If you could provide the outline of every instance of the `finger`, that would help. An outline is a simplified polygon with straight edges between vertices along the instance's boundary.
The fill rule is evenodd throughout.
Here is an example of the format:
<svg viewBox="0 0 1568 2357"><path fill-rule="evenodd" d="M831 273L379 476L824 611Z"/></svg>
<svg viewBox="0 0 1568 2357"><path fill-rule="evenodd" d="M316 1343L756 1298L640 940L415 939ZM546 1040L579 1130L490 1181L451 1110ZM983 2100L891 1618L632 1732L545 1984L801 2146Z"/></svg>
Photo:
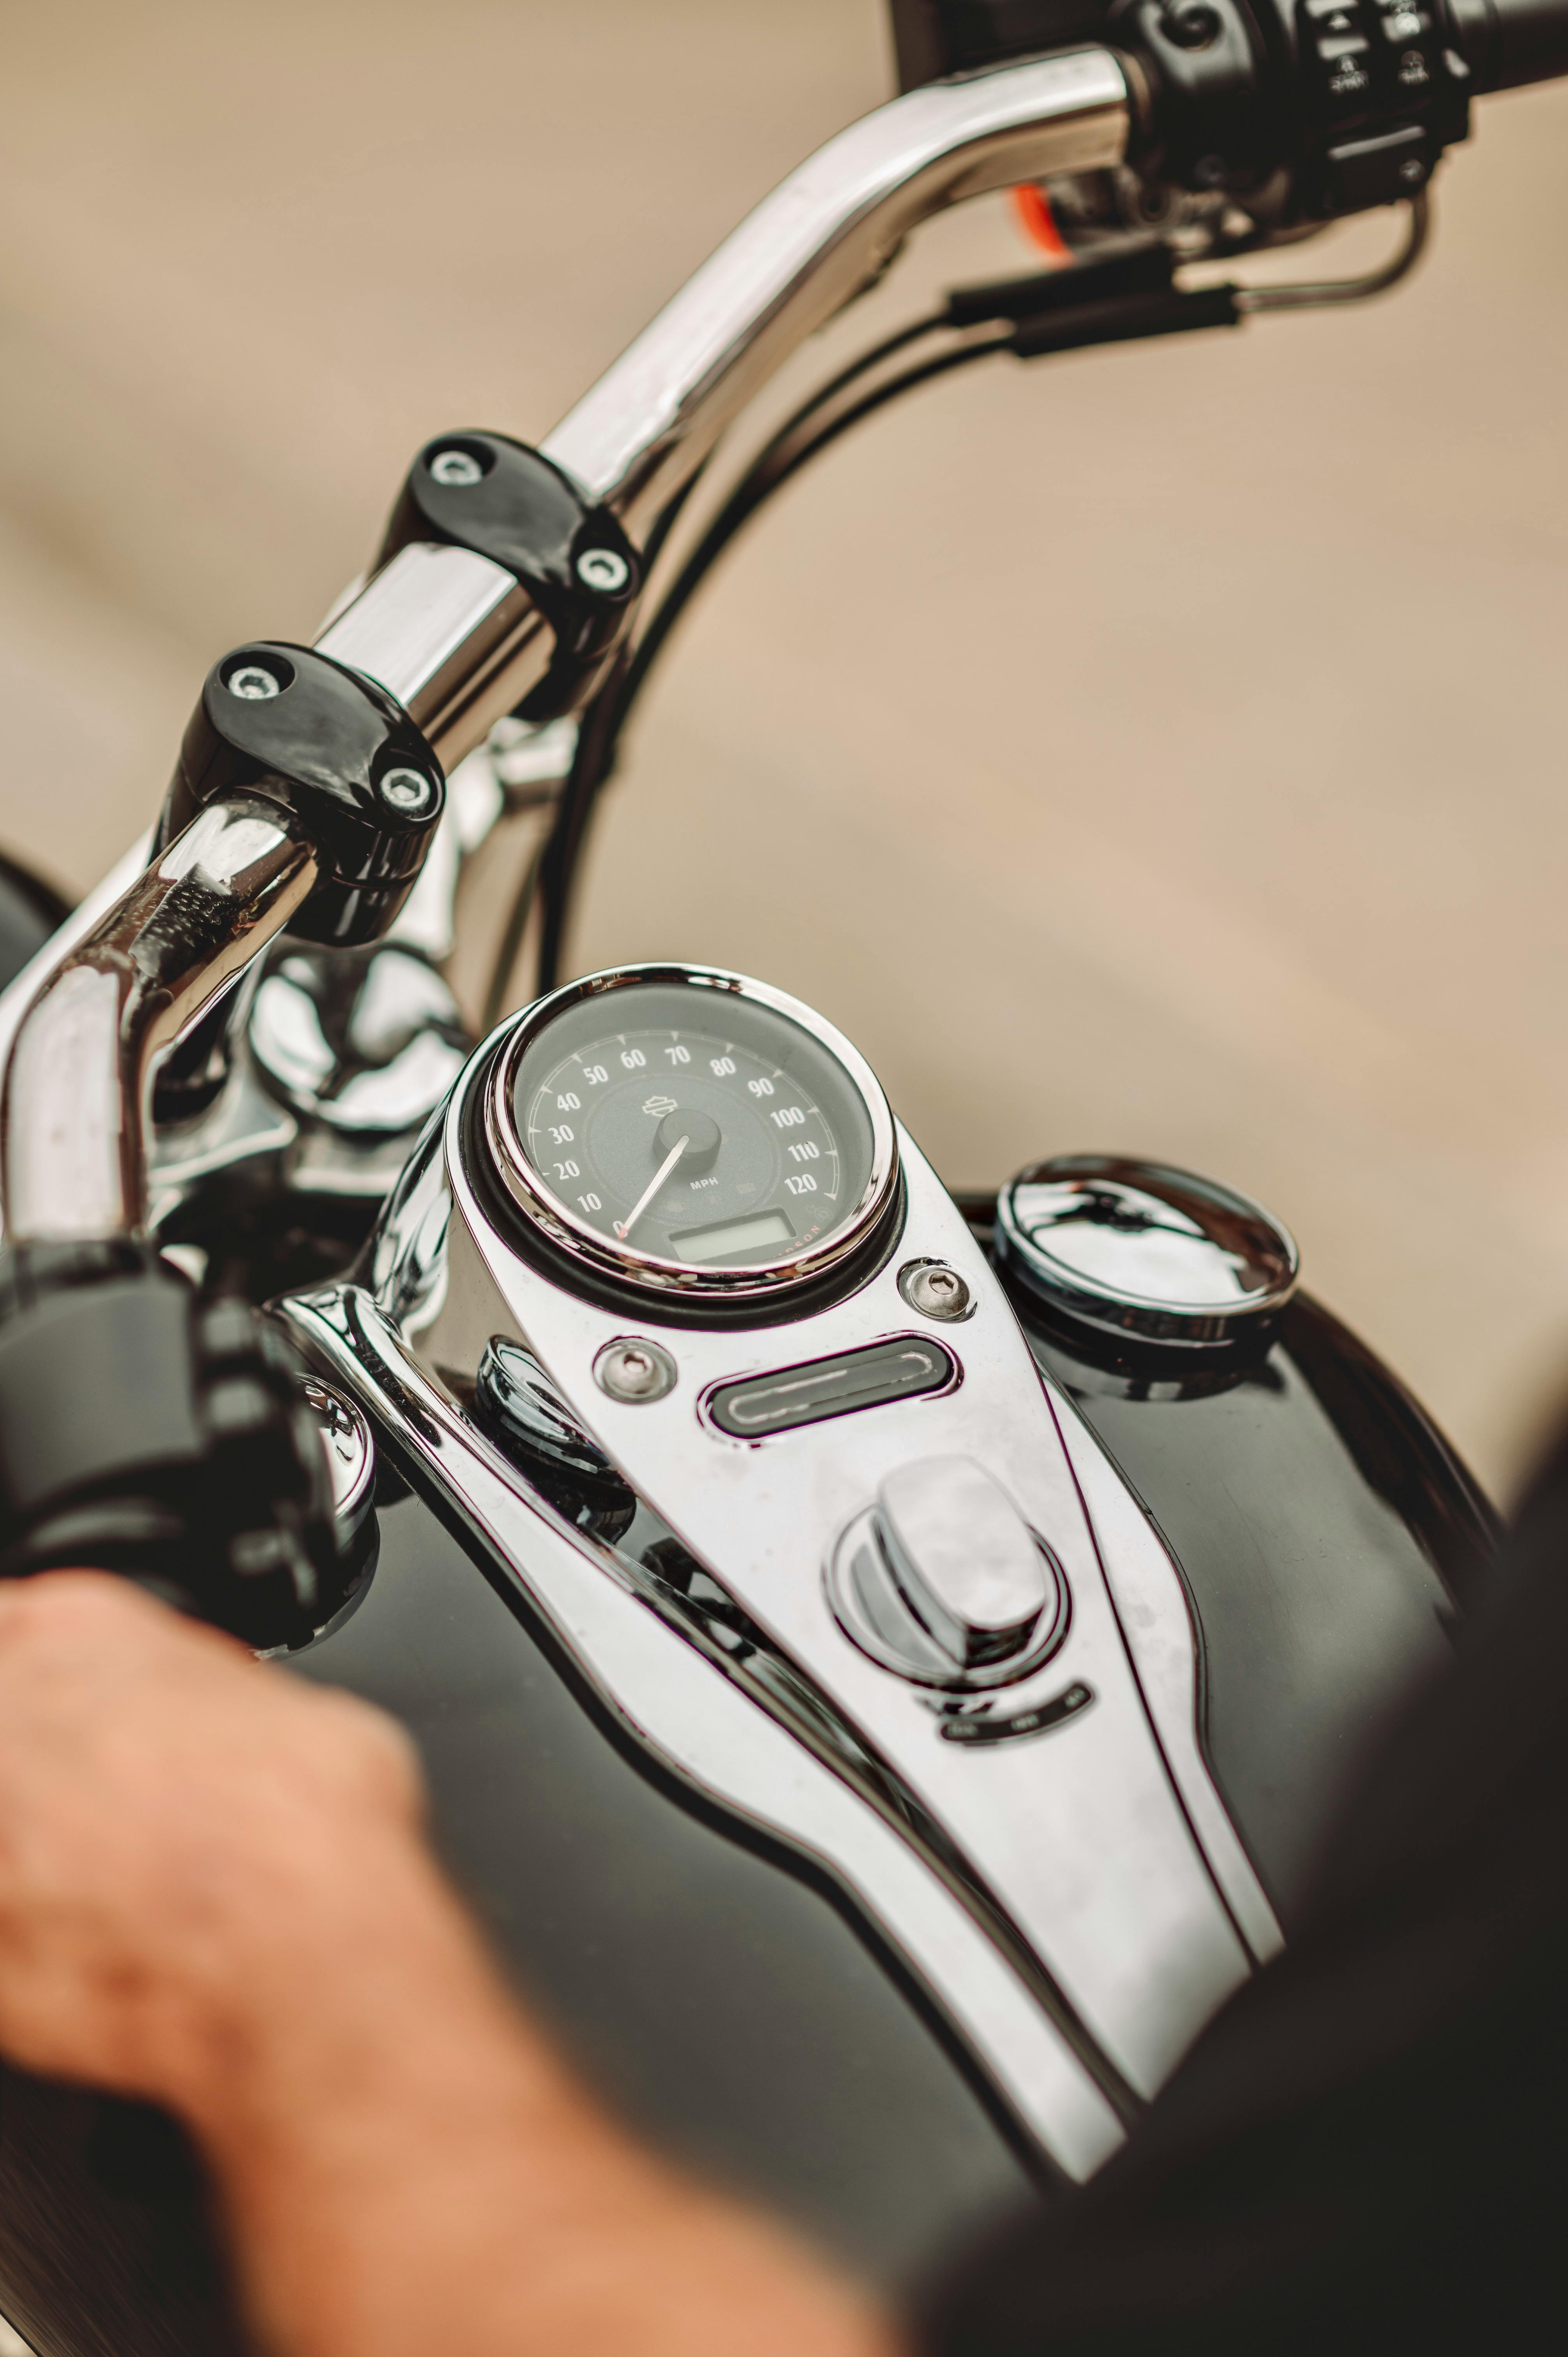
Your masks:
<svg viewBox="0 0 1568 2357"><path fill-rule="evenodd" d="M48 1662L68 1674L73 1663L85 1673L92 1663L100 1672L146 1674L160 1665L256 1666L254 1655L235 1638L180 1614L123 1577L84 1568L69 1568L0 1582L0 1674L13 1685Z"/></svg>

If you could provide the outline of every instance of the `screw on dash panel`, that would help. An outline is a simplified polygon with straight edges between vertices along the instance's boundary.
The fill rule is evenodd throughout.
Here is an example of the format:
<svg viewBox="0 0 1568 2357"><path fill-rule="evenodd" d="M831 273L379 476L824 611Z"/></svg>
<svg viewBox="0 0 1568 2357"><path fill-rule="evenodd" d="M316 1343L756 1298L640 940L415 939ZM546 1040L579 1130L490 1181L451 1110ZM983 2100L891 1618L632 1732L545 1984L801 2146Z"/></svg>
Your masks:
<svg viewBox="0 0 1568 2357"><path fill-rule="evenodd" d="M897 1281L900 1294L908 1304L922 1316L943 1322L954 1322L966 1318L972 1308L971 1291L963 1277L944 1264L933 1261L916 1261L906 1265L899 1272Z"/></svg>
<svg viewBox="0 0 1568 2357"><path fill-rule="evenodd" d="M593 1370L596 1382L607 1395L625 1404L646 1404L664 1397L673 1389L679 1373L673 1358L660 1344L638 1338L628 1338L607 1344L596 1357Z"/></svg>

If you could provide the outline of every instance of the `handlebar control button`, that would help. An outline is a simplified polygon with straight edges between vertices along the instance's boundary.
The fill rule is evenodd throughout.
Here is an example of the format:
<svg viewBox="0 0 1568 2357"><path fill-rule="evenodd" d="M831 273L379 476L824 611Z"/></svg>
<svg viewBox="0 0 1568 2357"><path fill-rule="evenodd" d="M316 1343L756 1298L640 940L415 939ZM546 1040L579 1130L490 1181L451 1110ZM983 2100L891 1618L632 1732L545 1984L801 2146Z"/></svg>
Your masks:
<svg viewBox="0 0 1568 2357"><path fill-rule="evenodd" d="M1330 150L1326 159L1326 189L1331 210L1337 214L1352 212L1398 201L1420 190L1431 176L1436 158L1430 134L1420 125L1407 125L1380 135L1346 144Z"/></svg>

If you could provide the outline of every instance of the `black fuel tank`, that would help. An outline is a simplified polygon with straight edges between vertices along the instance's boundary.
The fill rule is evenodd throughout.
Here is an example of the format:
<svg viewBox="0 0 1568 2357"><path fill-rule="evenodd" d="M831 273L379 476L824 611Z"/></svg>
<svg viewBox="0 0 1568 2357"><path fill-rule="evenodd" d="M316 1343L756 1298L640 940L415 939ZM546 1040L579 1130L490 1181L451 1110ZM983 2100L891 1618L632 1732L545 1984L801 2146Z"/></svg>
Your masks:
<svg viewBox="0 0 1568 2357"><path fill-rule="evenodd" d="M505 1592L422 1502L406 1495L381 1506L380 1563L357 1610L294 1665L382 1703L415 1733L428 1767L438 1843L523 1994L602 2095L648 2137L705 2175L768 2203L889 2288L1026 2190L1026 2169L956 2055L892 1964L796 1862L742 1835L632 1752ZM1186 1578L1203 1651L1204 1736L1214 1773L1288 1927L1310 1877L1312 1857L1361 1751L1400 1695L1444 1657L1451 1619L1486 1574L1495 1534L1489 1508L1451 1450L1391 1375L1322 1308L1298 1297L1264 1356L1223 1375L1163 1379L1132 1363L1093 1365L1046 1329L1018 1300L1036 1352L1101 1438L1169 1543ZM204 2217L200 2179L178 2136L155 2115L11 2074L0 2084L0 2305L45 2357L214 2357L243 2347Z"/></svg>
<svg viewBox="0 0 1568 2357"><path fill-rule="evenodd" d="M427 1767L437 1843L523 1996L591 2083L628 2123L704 2177L767 2204L859 2270L892 2288L1028 2187L1027 2172L965 2072L898 1973L794 1861L750 1844L623 1743L602 1713L424 1504L407 1496L380 1511L381 1555L362 1602L342 1626L294 1661L299 1674L348 1686L395 1713L414 1734ZM244 2347L202 2217L200 2179L182 2140L156 2114L7 2073L0 2086L0 2306L44 2357L212 2357Z"/></svg>
<svg viewBox="0 0 1568 2357"><path fill-rule="evenodd" d="M1168 1363L1088 1355L1039 1318L1026 1290L1013 1293L1037 1361L1069 1394L1156 1524L1184 1576L1199 1646L1201 1734L1210 1769L1288 1933L1308 1891L1316 1858L1359 1764L1402 1699L1448 1658L1455 1620L1489 1574L1499 1533L1493 1510L1448 1443L1393 1374L1321 1305L1299 1293L1283 1312L1269 1351L1235 1369L1172 1376Z"/></svg>

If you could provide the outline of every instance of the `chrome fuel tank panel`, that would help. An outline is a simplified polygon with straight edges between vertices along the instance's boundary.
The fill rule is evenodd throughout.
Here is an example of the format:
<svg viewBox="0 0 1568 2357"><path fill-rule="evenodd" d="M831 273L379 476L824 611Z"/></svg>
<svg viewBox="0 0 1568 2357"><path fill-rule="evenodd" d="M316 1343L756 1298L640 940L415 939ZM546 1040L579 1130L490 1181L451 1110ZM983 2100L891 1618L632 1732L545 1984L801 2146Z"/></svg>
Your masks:
<svg viewBox="0 0 1568 2357"><path fill-rule="evenodd" d="M1001 1292L945 1191L906 1138L901 1139L909 1206L899 1254L941 1258L960 1271L981 1308L963 1332L961 1381L952 1389L747 1443L724 1437L699 1411L709 1390L778 1364L800 1364L909 1331L908 1313L890 1266L849 1299L783 1329L732 1334L637 1321L677 1361L681 1380L664 1398L629 1403L609 1397L593 1380L595 1359L627 1330L627 1317L544 1284L487 1222L467 1171L453 1169L454 1192L500 1292L556 1386L636 1491L835 1707L946 1834L1121 2079L1139 2096L1151 2096L1208 2016L1246 1975L1249 1960L1191 1834L1150 1727L1097 1558L1082 1501L1026 1347ZM823 1588L832 1545L898 1466L933 1451L968 1456L994 1474L1064 1566L1073 1602L1073 1627L1059 1654L1009 1697L1009 1716L1026 1714L1073 1681L1088 1685L1096 1703L1050 1737L969 1749L943 1739L940 1706L844 1641ZM462 1156L465 1124L459 1101L448 1127L448 1156Z"/></svg>
<svg viewBox="0 0 1568 2357"><path fill-rule="evenodd" d="M1192 1634L1178 1576L1090 1436L1041 1382L1004 1295L941 1185L902 1134L907 1203L902 1237L884 1267L850 1297L785 1325L736 1332L667 1323L567 1295L518 1253L489 1210L468 1115L483 1054L459 1082L441 1150L434 1137L382 1237L374 1280L382 1301L458 1395L475 1372L485 1312L458 1315L451 1280L472 1291L480 1261L509 1331L539 1359L577 1419L722 1589L740 1603L781 1660L870 1758L885 1788L948 1846L975 1921L1038 1960L1069 2033L1082 2038L1105 2086L1123 2101L1154 2092L1213 2008L1279 1941L1273 1915L1205 1770L1196 1740ZM996 1695L933 1693L881 1668L844 1638L823 1578L834 1542L899 1465L930 1452L966 1456L998 1481L1061 1564L1072 1603L1071 1629L1042 1669ZM706 1411L719 1387L905 1335L954 1352L960 1379L940 1392L746 1442L724 1432ZM615 1399L593 1377L607 1347L641 1337L674 1361L678 1381L664 1398ZM954 1269L971 1297L961 1323L920 1320L898 1280L911 1258ZM1062 1691L1082 1689L1092 1706L1052 1717ZM448 1239L443 1200L450 1184L458 1220ZM453 1319L473 1331L454 1350Z"/></svg>
<svg viewBox="0 0 1568 2357"><path fill-rule="evenodd" d="M350 1285L282 1304L290 1332L317 1367L363 1405L405 1478L456 1523L532 1610L627 1736L690 1789L822 1867L903 1961L1004 2104L1027 2143L1069 2178L1088 2177L1122 2141L1118 2116L1048 2014L946 1878L735 1676L718 1644L612 1550L574 1529L524 1486L504 1457L421 1365L393 1322L368 1292ZM403 1207L411 1214L405 1240L418 1239L423 1321L444 1342L449 1350L454 1326L493 1333L505 1307L487 1299L484 1275L459 1250L446 1262L439 1157L429 1157Z"/></svg>

